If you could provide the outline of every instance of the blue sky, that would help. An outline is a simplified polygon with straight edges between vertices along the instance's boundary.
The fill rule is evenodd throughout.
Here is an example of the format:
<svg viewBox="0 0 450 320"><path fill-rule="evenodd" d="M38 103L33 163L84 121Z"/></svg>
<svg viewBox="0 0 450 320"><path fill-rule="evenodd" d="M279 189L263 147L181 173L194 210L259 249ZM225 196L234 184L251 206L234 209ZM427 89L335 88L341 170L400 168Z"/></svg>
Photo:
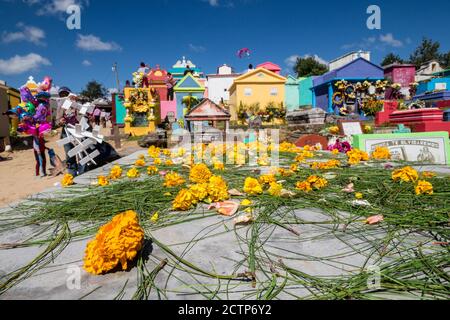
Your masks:
<svg viewBox="0 0 450 320"><path fill-rule="evenodd" d="M387 53L394 52L407 58L424 36L440 41L442 51L450 51L448 24L450 5L449 0L438 0L426 2L410 0L384 1L347 0L343 1L259 0L153 0L149 1L57 0L0 0L0 78L17 87L23 84L30 74L40 81L46 75L53 76L56 86L68 86L74 91L78 91L90 80L94 79L104 84L107 88L116 87L111 65L118 61L121 85L129 78L141 60L153 66L157 64L169 69L183 54L206 73L214 73L217 67L225 62L241 72L250 63L256 64L269 60L279 64L285 72L292 71L290 63L296 56L313 55L322 60L329 61L350 51L362 49L372 51L372 61L379 63ZM67 13L64 8L73 3L81 5L81 30L69 30L66 26ZM366 27L367 7L373 3L381 7L382 30L370 30ZM249 59L238 59L235 52L242 47L249 47L253 52Z"/></svg>

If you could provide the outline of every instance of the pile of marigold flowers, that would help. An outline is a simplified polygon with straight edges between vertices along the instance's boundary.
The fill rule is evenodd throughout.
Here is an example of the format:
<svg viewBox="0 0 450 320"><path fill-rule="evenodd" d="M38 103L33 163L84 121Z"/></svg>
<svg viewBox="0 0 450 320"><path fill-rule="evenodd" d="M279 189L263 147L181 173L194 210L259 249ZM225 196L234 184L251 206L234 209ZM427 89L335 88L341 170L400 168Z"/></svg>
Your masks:
<svg viewBox="0 0 450 320"><path fill-rule="evenodd" d="M371 158L375 160L390 160L391 158L391 154L389 148L385 147L376 147L374 151L371 155Z"/></svg>
<svg viewBox="0 0 450 320"><path fill-rule="evenodd" d="M61 184L63 187L67 187L73 185L74 183L74 179L73 175L69 174L65 174L62 180Z"/></svg>
<svg viewBox="0 0 450 320"><path fill-rule="evenodd" d="M425 180L419 180L419 175L417 171L413 168L409 166L403 168L392 171L392 179L394 182L409 183L413 183L415 186L414 190L416 195L433 195L434 192L433 185L429 182ZM435 176L435 174L430 172L425 172L421 175L424 177L429 177L431 178Z"/></svg>
<svg viewBox="0 0 450 320"><path fill-rule="evenodd" d="M129 262L134 260L138 253L142 248L144 241L144 231L139 224L137 213L133 211L127 211L117 215L108 223L100 228L95 238L87 244L84 260L84 269L88 272L97 275L104 274L113 270L120 266L122 270L126 270Z"/></svg>
<svg viewBox="0 0 450 320"><path fill-rule="evenodd" d="M173 209L177 211L186 211L190 209L194 206L201 202L210 203L215 202L219 202L224 201L229 199L228 187L226 181L222 177L218 176L211 176L207 182L201 182L191 185L188 189L184 189L180 190L172 204Z"/></svg>
<svg viewBox="0 0 450 320"><path fill-rule="evenodd" d="M297 190L303 191L308 193L314 190L320 190L324 188L328 185L328 181L324 178L317 176L310 176L307 180L303 181L297 182L296 187Z"/></svg>
<svg viewBox="0 0 450 320"><path fill-rule="evenodd" d="M363 161L367 161L369 160L369 156L367 152L362 151L358 149L352 149L351 151L347 152L348 162L351 165L356 165Z"/></svg>
<svg viewBox="0 0 450 320"><path fill-rule="evenodd" d="M310 165L311 168L315 170L328 170L338 168L341 166L341 162L338 160L330 160L326 162L314 162L311 164Z"/></svg>

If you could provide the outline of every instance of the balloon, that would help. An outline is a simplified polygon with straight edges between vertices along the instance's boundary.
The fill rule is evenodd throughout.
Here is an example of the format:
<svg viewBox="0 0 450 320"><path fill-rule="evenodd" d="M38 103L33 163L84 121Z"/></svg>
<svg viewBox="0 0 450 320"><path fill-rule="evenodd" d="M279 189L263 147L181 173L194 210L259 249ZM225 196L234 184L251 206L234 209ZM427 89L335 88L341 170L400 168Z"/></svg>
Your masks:
<svg viewBox="0 0 450 320"><path fill-rule="evenodd" d="M36 98L33 95L28 87L24 86L19 89L22 102L26 103L30 102L34 105L37 106L38 103Z"/></svg>
<svg viewBox="0 0 450 320"><path fill-rule="evenodd" d="M249 57L251 53L251 51L247 48L243 48L237 51L237 56L242 59L242 58L247 57Z"/></svg>
<svg viewBox="0 0 450 320"><path fill-rule="evenodd" d="M46 76L43 81L40 85L40 89L43 91L49 91L51 89L52 85L52 78L48 76Z"/></svg>

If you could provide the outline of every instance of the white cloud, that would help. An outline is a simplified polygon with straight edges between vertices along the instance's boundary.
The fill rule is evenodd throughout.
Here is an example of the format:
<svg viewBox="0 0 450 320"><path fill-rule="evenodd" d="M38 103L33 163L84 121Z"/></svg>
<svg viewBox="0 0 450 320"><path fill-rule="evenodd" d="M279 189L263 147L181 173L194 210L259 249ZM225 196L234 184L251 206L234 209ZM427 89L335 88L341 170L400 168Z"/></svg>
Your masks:
<svg viewBox="0 0 450 320"><path fill-rule="evenodd" d="M403 46L403 42L397 39L395 39L392 33L389 33L385 35L380 35L380 39L379 37L380 42L381 42L389 46L396 47L401 47Z"/></svg>
<svg viewBox="0 0 450 320"><path fill-rule="evenodd" d="M88 60L83 60L82 63L82 65L87 67L92 65L92 63Z"/></svg>
<svg viewBox="0 0 450 320"><path fill-rule="evenodd" d="M199 53L207 51L205 50L207 49L203 46L199 45L195 45L191 43L190 45L189 43L189 49L194 52Z"/></svg>
<svg viewBox="0 0 450 320"><path fill-rule="evenodd" d="M51 62L47 59L39 55L40 54L31 53L25 56L21 56L17 55L8 59L0 59L0 74L11 75L21 74L33 70L35 70L42 66L50 66Z"/></svg>
<svg viewBox="0 0 450 320"><path fill-rule="evenodd" d="M2 42L4 43L19 42L24 41L32 43L38 45L42 45L46 44L42 41L46 38L45 32L41 29L37 27L32 26L28 26L22 23L17 23L17 27L21 30L16 32L10 32L4 31L2 34Z"/></svg>
<svg viewBox="0 0 450 320"><path fill-rule="evenodd" d="M119 51L123 49L116 43L114 42L106 42L102 41L99 37L92 35L83 35L79 34L76 42L76 46L81 49L87 51Z"/></svg>
<svg viewBox="0 0 450 320"><path fill-rule="evenodd" d="M210 6L217 7L219 6L219 0L201 0L204 2L208 2Z"/></svg>
<svg viewBox="0 0 450 320"><path fill-rule="evenodd" d="M365 50L374 48L378 50L384 51L387 46L390 46L398 48L403 46L403 42L395 38L392 33L389 33L385 35L380 34L379 38L374 37L364 38L361 41L342 45L341 49L347 50L352 49L361 49Z"/></svg>
<svg viewBox="0 0 450 320"><path fill-rule="evenodd" d="M39 4L41 5L41 8L37 11L37 15L57 15L66 12L67 8L72 5L77 5L82 8L89 5L89 0L51 0L50 3L46 3L41 0L26 0L30 5Z"/></svg>
<svg viewBox="0 0 450 320"><path fill-rule="evenodd" d="M316 54L312 55L308 54L306 54L302 56L298 55L292 55L285 59L285 64L290 67L294 67L298 58L307 58L312 57L318 62L322 64L328 65L328 62L317 55Z"/></svg>

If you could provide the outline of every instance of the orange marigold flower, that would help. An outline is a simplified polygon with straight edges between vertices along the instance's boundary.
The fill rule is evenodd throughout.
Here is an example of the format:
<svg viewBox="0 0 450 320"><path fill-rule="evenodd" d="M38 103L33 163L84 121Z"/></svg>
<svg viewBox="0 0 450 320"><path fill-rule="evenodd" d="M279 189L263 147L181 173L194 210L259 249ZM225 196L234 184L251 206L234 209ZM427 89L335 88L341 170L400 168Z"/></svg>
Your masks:
<svg viewBox="0 0 450 320"><path fill-rule="evenodd" d="M100 228L95 238L87 244L84 260L84 268L87 272L98 275L106 273L121 265L121 270L126 270L128 266L128 262L133 260L141 249L144 242L144 232L139 224L136 212L132 211L127 211L116 216L108 223Z"/></svg>
<svg viewBox="0 0 450 320"><path fill-rule="evenodd" d="M194 182L195 183L207 183L212 176L212 174L208 167L203 163L202 163L194 165L191 169L189 177L190 181Z"/></svg>

